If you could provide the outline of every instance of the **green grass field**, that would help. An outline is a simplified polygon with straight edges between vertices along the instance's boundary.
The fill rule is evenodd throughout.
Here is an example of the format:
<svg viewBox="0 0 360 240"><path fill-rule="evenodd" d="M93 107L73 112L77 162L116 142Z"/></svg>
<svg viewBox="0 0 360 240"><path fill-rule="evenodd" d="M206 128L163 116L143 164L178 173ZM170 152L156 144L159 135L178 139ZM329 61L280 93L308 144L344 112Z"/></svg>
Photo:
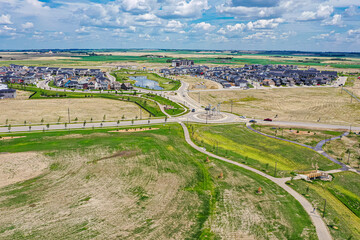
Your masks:
<svg viewBox="0 0 360 240"><path fill-rule="evenodd" d="M312 170L317 163L320 170L327 170L339 168L339 166L314 151L298 145L266 137L247 129L243 124L219 125L205 125L193 124L189 127L192 136L197 145L205 147L209 151L211 151L221 156L225 156L230 159L252 166L271 175L275 175L275 163L277 163L277 176L289 176L291 172L298 170Z"/></svg>
<svg viewBox="0 0 360 240"><path fill-rule="evenodd" d="M183 138L182 128L177 123L164 126L152 126L154 130L131 133L107 132L111 129L82 130L15 134L10 136L26 136L22 138L2 141L0 152L19 154L31 151L40 154L48 166L41 174L30 179L0 188L0 210L2 214L0 221L0 239L59 239L116 238L139 239L147 238L166 239L172 238L183 239L238 239L244 237L263 239L317 239L315 231L308 216L299 203L283 190L268 180L238 167L212 159L206 163L206 156L189 147ZM255 192L261 186L263 191L260 195ZM12 166L15 174L17 166Z"/></svg>
<svg viewBox="0 0 360 240"><path fill-rule="evenodd" d="M326 198L325 221L329 227L329 228L334 239L360 239L360 177L358 174L350 172L334 173L334 180L331 182L313 181L311 184L301 180L296 181L292 181L294 185L292 187L300 193L307 197L322 215L324 208L324 203Z"/></svg>

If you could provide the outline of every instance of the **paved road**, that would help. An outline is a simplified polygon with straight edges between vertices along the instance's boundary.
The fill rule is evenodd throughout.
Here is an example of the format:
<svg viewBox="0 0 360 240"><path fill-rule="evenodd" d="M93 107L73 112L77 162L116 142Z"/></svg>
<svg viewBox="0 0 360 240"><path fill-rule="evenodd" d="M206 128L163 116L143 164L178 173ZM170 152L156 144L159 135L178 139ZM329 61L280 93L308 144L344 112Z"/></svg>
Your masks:
<svg viewBox="0 0 360 240"><path fill-rule="evenodd" d="M310 217L316 229L317 234L319 240L328 240L332 239L327 227L320 215L316 212L312 212L314 208L309 201L300 194L287 185L286 186L286 182L290 178L276 178L266 174L258 170L237 162L218 156L212 153L206 151L205 149L198 146L191 140L189 132L187 128L184 124L180 122L184 132L186 142L192 147L197 150L209 156L220 160L240 167L248 170L264 177L270 180L282 188L296 199L303 207Z"/></svg>

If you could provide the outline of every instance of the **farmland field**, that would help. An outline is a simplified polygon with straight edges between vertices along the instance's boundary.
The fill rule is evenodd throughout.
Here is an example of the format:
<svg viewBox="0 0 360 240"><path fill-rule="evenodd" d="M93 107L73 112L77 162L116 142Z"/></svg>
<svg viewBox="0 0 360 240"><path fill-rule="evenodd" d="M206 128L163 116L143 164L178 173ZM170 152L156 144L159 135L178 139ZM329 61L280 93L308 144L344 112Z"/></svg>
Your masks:
<svg viewBox="0 0 360 240"><path fill-rule="evenodd" d="M173 238L178 239L297 239L316 239L315 231L308 216L299 203L275 184L266 179L240 168L211 159L206 163L206 156L190 148L184 140L181 127L176 124L162 126L153 126L154 130L132 133L109 132L110 129L86 130L17 134L10 136L23 136L23 138L4 140L0 146L0 152L8 152L0 155L0 168L6 184L0 188L0 239L82 239L86 238L165 239ZM27 175L22 176L21 160L29 166ZM260 195L255 192L260 186L263 190ZM18 160L16 162L3 160L11 158ZM34 174L28 173L35 169Z"/></svg>
<svg viewBox="0 0 360 240"><path fill-rule="evenodd" d="M189 127L192 137L198 145L204 147L209 151L213 152L218 155L227 157L232 160L237 161L256 168L265 172L271 175L275 175L275 164L277 164L277 171L276 176L289 176L290 173L296 170L312 170L317 163L320 170L327 170L339 168L339 165L335 164L316 152L312 150L293 144L263 136L248 129L242 124L218 125L205 125L193 124Z"/></svg>
<svg viewBox="0 0 360 240"><path fill-rule="evenodd" d="M258 90L254 89L243 91L236 90L232 91L209 91L201 93L201 104L205 106L209 104L216 105L222 102L221 111L231 111L231 99L233 102L233 112L238 114L262 119L268 117L273 118L277 115L275 120L282 121L316 122L349 125L351 124L360 126L360 103L354 101L350 104L350 96L339 88L279 88L275 89ZM189 94L192 98L197 100L199 94L191 91Z"/></svg>
<svg viewBox="0 0 360 240"><path fill-rule="evenodd" d="M68 122L68 107L70 110L70 115L71 121L74 121L76 117L80 123L85 120L90 123L91 118L95 121L103 121L106 114L105 119L113 121L122 120L122 115L126 121L132 119L137 116L140 117L140 111L142 111L142 117L147 117L150 115L145 111L140 109L136 104L129 102L112 100L97 98L82 98L80 99L43 99L25 100L9 99L0 101L0 109L2 110L2 114L0 114L0 124L3 126L8 118L8 124L23 124L25 120L27 124L34 123L40 123L43 118L44 124L57 122L60 117L60 122Z"/></svg>
<svg viewBox="0 0 360 240"><path fill-rule="evenodd" d="M135 50L117 51L106 51L98 50L95 56L88 56L83 53L81 54L66 52L51 56L47 55L42 55L31 53L26 54L20 53L0 53L3 57L0 61L0 65L18 64L22 65L51 66L72 66L77 67L81 66L96 67L103 65L103 67L108 67L113 64L122 63L127 63L141 66L161 68L169 66L171 60L178 58L190 58L194 60L196 64L216 65L218 66L223 65L242 66L245 64L271 64L298 65L304 67L315 66L323 70L329 70L334 69L349 72L356 72L360 67L360 62L359 58L351 57L340 58L311 56L272 54L233 54L229 52L189 51L155 51L147 50L139 51Z"/></svg>
<svg viewBox="0 0 360 240"><path fill-rule="evenodd" d="M335 173L333 182L326 182L316 181L309 183L301 180L293 181L293 188L300 193L305 195L310 202L315 206L320 213L322 213L324 209L324 202L326 198L325 221L328 225L334 239L360 239L360 187L359 183L360 179L360 175L350 172Z"/></svg>

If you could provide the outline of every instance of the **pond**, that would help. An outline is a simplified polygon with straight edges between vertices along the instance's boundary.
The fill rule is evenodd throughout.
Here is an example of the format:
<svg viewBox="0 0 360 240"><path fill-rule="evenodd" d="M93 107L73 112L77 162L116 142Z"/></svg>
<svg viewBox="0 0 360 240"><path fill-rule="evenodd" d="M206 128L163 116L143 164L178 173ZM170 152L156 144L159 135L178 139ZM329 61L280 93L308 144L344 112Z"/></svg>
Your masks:
<svg viewBox="0 0 360 240"><path fill-rule="evenodd" d="M146 76L136 76L132 77L128 77L131 79L136 81L135 86L145 88L156 90L162 90L163 88L158 85L160 84L156 81L148 79Z"/></svg>

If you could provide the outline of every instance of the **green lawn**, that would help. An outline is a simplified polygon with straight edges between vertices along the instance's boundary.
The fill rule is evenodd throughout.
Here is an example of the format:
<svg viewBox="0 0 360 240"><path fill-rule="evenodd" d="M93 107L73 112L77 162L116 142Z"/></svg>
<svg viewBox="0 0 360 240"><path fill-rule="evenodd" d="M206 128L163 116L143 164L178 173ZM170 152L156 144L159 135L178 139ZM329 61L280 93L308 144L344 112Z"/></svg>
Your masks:
<svg viewBox="0 0 360 240"><path fill-rule="evenodd" d="M181 127L177 123L164 126L152 126L155 130L133 133L112 133L107 129L28 133L14 134L27 137L3 141L0 147L0 152L41 152L49 163L47 170L37 177L5 187L0 189L0 210L3 214L0 220L0 239L64 239L107 238L112 235L118 238L139 239L146 238L167 239L171 238L184 239L237 239L242 236L249 236L260 239L317 239L315 231L308 216L299 203L283 190L270 181L244 169L212 159L206 163L206 156L194 150L185 142ZM258 187L262 187L262 194L255 193Z"/></svg>
<svg viewBox="0 0 360 240"><path fill-rule="evenodd" d="M275 165L277 162L277 176L289 176L291 172L298 170L312 170L317 163L320 170L327 170L339 168L339 166L312 150L298 145L266 137L247 129L244 124L218 125L205 125L193 124L189 127L192 136L197 145L205 147L206 149L219 155L228 157L230 159L249 165L265 172L271 175L275 175Z"/></svg>
<svg viewBox="0 0 360 240"><path fill-rule="evenodd" d="M310 183L301 180L293 181L292 187L300 193L307 197L322 215L324 208L324 203L326 198L325 221L328 225L334 239L360 239L360 177L358 174L350 172L334 173L334 180L330 182L314 181Z"/></svg>

